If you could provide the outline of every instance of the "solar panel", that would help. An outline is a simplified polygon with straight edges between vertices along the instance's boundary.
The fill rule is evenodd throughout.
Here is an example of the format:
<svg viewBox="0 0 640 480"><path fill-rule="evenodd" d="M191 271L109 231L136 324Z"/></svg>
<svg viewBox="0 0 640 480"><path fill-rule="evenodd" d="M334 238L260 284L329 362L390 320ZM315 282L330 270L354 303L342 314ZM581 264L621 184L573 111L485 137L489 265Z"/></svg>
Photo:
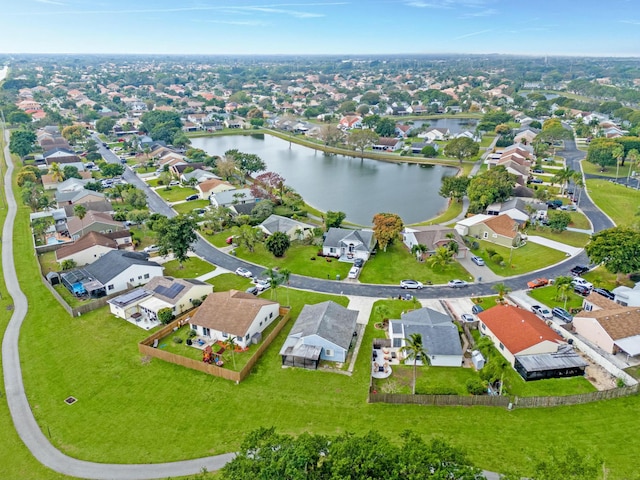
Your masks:
<svg viewBox="0 0 640 480"><path fill-rule="evenodd" d="M126 293L114 299L113 302L123 306L133 302L139 299L150 295L150 291L143 289L136 289Z"/></svg>
<svg viewBox="0 0 640 480"><path fill-rule="evenodd" d="M173 298L181 292L184 288L184 286L180 284L175 283L169 287L167 287L160 285L155 287L154 291L160 295L164 296L168 298Z"/></svg>

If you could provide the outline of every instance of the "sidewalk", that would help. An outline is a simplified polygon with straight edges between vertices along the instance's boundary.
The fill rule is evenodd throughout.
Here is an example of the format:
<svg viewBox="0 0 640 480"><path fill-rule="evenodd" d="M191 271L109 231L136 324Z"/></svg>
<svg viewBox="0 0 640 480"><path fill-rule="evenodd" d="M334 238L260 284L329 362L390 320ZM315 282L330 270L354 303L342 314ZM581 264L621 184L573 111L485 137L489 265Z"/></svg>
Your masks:
<svg viewBox="0 0 640 480"><path fill-rule="evenodd" d="M549 247L550 248L564 252L569 256L573 256L577 255L583 251L583 248L575 247L567 245L563 243L548 239L547 238L533 235L527 235L527 241L533 243Z"/></svg>

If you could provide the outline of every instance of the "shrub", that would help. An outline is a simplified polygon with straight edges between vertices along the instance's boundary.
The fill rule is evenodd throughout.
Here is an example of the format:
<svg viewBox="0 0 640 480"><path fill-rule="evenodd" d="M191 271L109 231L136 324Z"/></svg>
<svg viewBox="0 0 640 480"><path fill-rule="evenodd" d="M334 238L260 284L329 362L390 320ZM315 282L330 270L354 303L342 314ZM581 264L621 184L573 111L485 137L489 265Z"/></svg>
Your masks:
<svg viewBox="0 0 640 480"><path fill-rule="evenodd" d="M473 241L471 245L471 249L473 250L477 250L479 247L479 243L477 241Z"/></svg>
<svg viewBox="0 0 640 480"><path fill-rule="evenodd" d="M173 338L173 342L177 344L181 344L183 341L183 339L182 338L178 336L174 336Z"/></svg>
<svg viewBox="0 0 640 480"><path fill-rule="evenodd" d="M498 254L495 254L491 256L492 261L493 261L498 264L499 264L504 261L502 256Z"/></svg>
<svg viewBox="0 0 640 480"><path fill-rule="evenodd" d="M487 247L486 250L487 255L491 258L492 257L497 253L493 248L489 247Z"/></svg>
<svg viewBox="0 0 640 480"><path fill-rule="evenodd" d="M193 299L192 301L192 305L195 307L199 307L202 303L202 300L198 299Z"/></svg>
<svg viewBox="0 0 640 480"><path fill-rule="evenodd" d="M486 393L487 389L485 383L481 379L477 378L478 379L470 379L466 382L466 386L467 392L473 395L481 395Z"/></svg>
<svg viewBox="0 0 640 480"><path fill-rule="evenodd" d="M188 334L188 338L190 339L196 337L197 335L197 334L196 330L190 329Z"/></svg>
<svg viewBox="0 0 640 480"><path fill-rule="evenodd" d="M163 324L167 324L169 323L173 320L174 316L171 308L166 307L159 310L157 316L158 314L158 318Z"/></svg>

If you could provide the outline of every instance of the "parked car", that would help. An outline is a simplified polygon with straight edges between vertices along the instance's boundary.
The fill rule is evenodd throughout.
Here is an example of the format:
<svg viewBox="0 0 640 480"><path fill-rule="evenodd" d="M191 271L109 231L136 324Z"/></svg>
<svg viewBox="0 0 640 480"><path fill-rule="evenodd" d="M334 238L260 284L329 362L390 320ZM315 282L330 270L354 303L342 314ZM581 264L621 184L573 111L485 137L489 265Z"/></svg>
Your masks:
<svg viewBox="0 0 640 480"><path fill-rule="evenodd" d="M472 313L476 315L484 311L484 309L481 305L477 304L474 304L472 307Z"/></svg>
<svg viewBox="0 0 640 480"><path fill-rule="evenodd" d="M552 315L568 323L572 321L573 317L569 312L562 308L558 307L554 307L552 310Z"/></svg>
<svg viewBox="0 0 640 480"><path fill-rule="evenodd" d="M421 282L413 280L407 280L402 280L400 283L400 287L404 289L422 289L424 286Z"/></svg>
<svg viewBox="0 0 640 480"><path fill-rule="evenodd" d="M546 203L549 208L556 209L562 206L563 204L564 203L560 200L556 199L554 200L550 200L546 202Z"/></svg>
<svg viewBox="0 0 640 480"><path fill-rule="evenodd" d="M155 245L151 245L144 248L143 251L146 253L153 253L158 252L160 248L157 245L153 244Z"/></svg>
<svg viewBox="0 0 640 480"><path fill-rule="evenodd" d="M355 266L353 266L350 270L348 274L347 278L351 279L355 279L358 277L360 270L360 268Z"/></svg>
<svg viewBox="0 0 640 480"><path fill-rule="evenodd" d="M465 287L469 284L465 281L464 281L457 279L453 279L455 280L451 280L448 282L448 286L452 288L460 288Z"/></svg>
<svg viewBox="0 0 640 480"><path fill-rule="evenodd" d="M589 271L589 267L585 265L575 265L570 271L571 275L575 276L579 276Z"/></svg>
<svg viewBox="0 0 640 480"><path fill-rule="evenodd" d="M566 204L568 205L564 205L559 209L566 211L576 211L577 209L576 205L572 204Z"/></svg>
<svg viewBox="0 0 640 480"><path fill-rule="evenodd" d="M533 168L533 173L539 174L543 174L544 172L544 170L540 168L535 168L534 170Z"/></svg>
<svg viewBox="0 0 640 480"><path fill-rule="evenodd" d="M255 279L254 281L255 285L259 292L261 292L270 288L271 284L271 280L268 278L263 278L259 279Z"/></svg>
<svg viewBox="0 0 640 480"><path fill-rule="evenodd" d="M573 278L572 283L574 287L579 285L587 287L589 290L593 289L593 284L589 282L583 278L578 276L577 276Z"/></svg>
<svg viewBox="0 0 640 480"><path fill-rule="evenodd" d="M537 278L527 283L528 288L533 289L545 286L549 284L549 280L545 278Z"/></svg>
<svg viewBox="0 0 640 480"><path fill-rule="evenodd" d="M549 320L553 318L552 312L548 308L538 305L533 305L531 308L532 312L539 316L540 317L546 320Z"/></svg>
<svg viewBox="0 0 640 480"><path fill-rule="evenodd" d="M247 269L243 267L238 267L235 271L236 274L247 278L252 278L253 276L252 272Z"/></svg>
<svg viewBox="0 0 640 480"><path fill-rule="evenodd" d="M485 264L484 259L478 256L472 256L471 258L472 262L479 266L484 266Z"/></svg>
<svg viewBox="0 0 640 480"><path fill-rule="evenodd" d="M612 292L606 289L602 288L595 288L594 287L593 292L597 293L611 300L615 300L615 294Z"/></svg>
<svg viewBox="0 0 640 480"><path fill-rule="evenodd" d="M232 244L234 240L234 236L230 236L228 237L227 237L225 241L226 243L226 244L230 245Z"/></svg>
<svg viewBox="0 0 640 480"><path fill-rule="evenodd" d="M192 201L200 199L198 194L193 194L188 196L184 199L187 201Z"/></svg>
<svg viewBox="0 0 640 480"><path fill-rule="evenodd" d="M362 268L364 264L364 260L361 258L356 258L353 264L355 267Z"/></svg>
<svg viewBox="0 0 640 480"><path fill-rule="evenodd" d="M169 186L176 186L180 185L180 182L176 180L174 180L169 182Z"/></svg>
<svg viewBox="0 0 640 480"><path fill-rule="evenodd" d="M476 321L476 318L471 314L466 314L466 313L461 315L461 321L466 322L472 322Z"/></svg>
<svg viewBox="0 0 640 480"><path fill-rule="evenodd" d="M574 285L574 292L580 295L585 296L589 295L591 293L591 289L583 285Z"/></svg>
<svg viewBox="0 0 640 480"><path fill-rule="evenodd" d="M530 183L537 184L542 184L543 182L544 181L538 178L531 178L530 181Z"/></svg>
<svg viewBox="0 0 640 480"><path fill-rule="evenodd" d="M244 291L247 293L249 293L254 295L258 295L260 292L257 286L251 286Z"/></svg>

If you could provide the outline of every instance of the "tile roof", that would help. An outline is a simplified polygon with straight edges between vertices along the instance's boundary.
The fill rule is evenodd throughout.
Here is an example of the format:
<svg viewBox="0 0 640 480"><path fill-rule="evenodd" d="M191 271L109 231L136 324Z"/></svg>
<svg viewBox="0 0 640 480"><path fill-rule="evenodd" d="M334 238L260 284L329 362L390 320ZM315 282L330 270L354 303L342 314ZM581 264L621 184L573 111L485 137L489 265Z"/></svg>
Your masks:
<svg viewBox="0 0 640 480"><path fill-rule="evenodd" d="M223 292L216 292L209 295L204 301L188 323L205 327L237 336L244 336L262 307L277 304L277 302L266 300L247 293L234 290Z"/></svg>
<svg viewBox="0 0 640 480"><path fill-rule="evenodd" d="M96 246L101 246L113 249L117 249L118 247L117 242L113 239L108 237L104 234L92 231L82 236L75 242L73 244L64 246L56 250L56 259L59 261L70 256L87 249Z"/></svg>
<svg viewBox="0 0 640 480"><path fill-rule="evenodd" d="M498 305L478 314L479 319L483 322L507 349L514 355L544 341L555 342L559 344L564 343L561 337L532 312L516 307L508 305Z"/></svg>

